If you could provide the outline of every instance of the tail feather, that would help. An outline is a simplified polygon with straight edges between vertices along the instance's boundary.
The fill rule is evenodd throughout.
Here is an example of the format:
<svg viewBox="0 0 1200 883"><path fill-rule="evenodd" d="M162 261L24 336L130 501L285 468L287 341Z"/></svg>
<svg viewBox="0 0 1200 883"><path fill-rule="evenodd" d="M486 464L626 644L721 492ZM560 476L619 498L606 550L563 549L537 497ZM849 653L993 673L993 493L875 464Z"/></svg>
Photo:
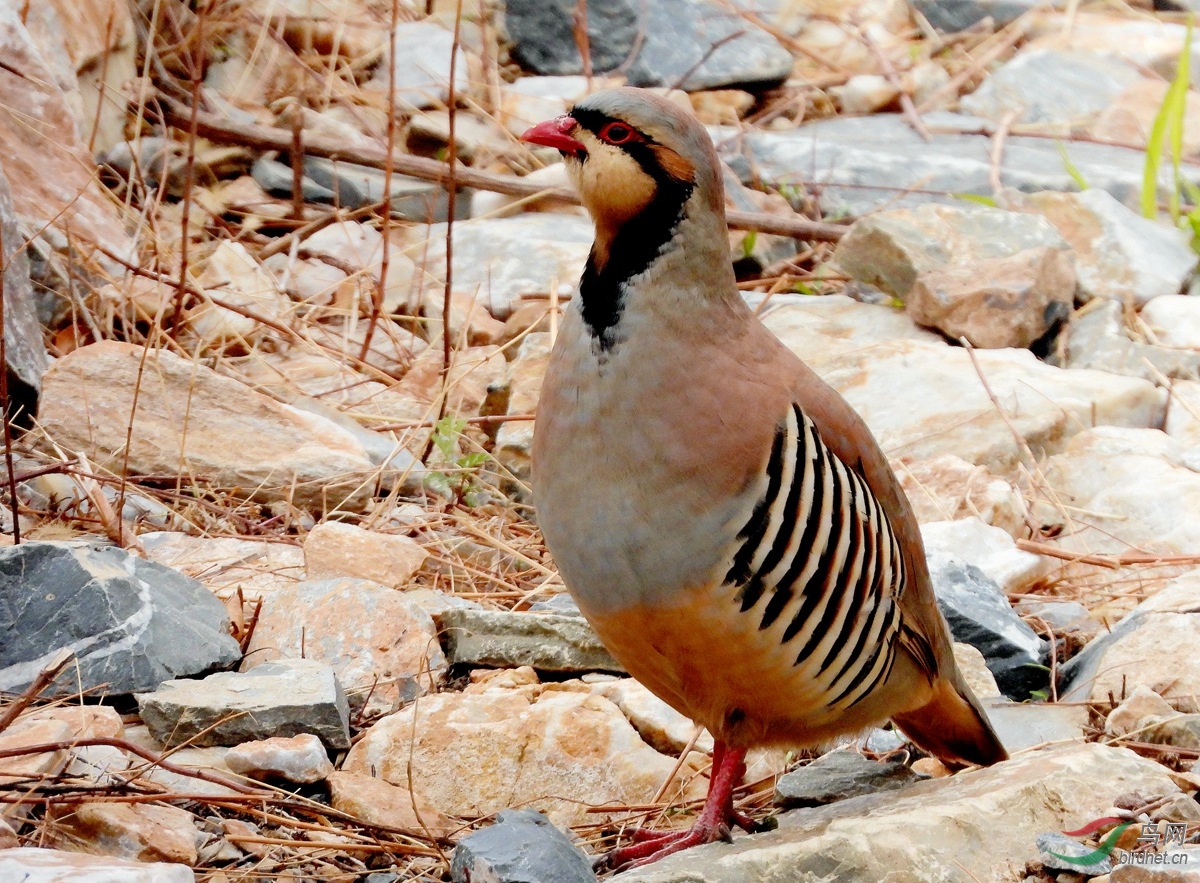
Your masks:
<svg viewBox="0 0 1200 883"><path fill-rule="evenodd" d="M922 707L894 718L894 723L919 746L944 761L959 765L973 764L986 766L1008 759L1008 754L992 727L980 702L965 684L956 684L944 676L936 682L932 700Z"/></svg>

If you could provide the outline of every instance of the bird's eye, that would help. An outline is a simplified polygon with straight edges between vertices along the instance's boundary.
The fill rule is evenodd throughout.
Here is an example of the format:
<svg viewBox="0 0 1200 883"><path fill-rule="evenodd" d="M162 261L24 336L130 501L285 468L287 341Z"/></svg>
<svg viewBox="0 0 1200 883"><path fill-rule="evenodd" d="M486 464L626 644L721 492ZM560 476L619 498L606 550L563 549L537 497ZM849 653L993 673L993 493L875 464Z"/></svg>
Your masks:
<svg viewBox="0 0 1200 883"><path fill-rule="evenodd" d="M618 122L610 122L602 128L598 134L601 140L613 145L621 145L637 140L641 140L638 133L631 126Z"/></svg>

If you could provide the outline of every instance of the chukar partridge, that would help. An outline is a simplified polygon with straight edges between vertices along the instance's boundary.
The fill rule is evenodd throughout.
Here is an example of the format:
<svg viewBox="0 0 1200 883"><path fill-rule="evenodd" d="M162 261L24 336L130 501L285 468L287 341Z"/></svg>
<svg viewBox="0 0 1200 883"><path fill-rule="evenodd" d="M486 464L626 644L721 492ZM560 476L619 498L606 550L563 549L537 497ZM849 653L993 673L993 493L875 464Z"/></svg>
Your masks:
<svg viewBox="0 0 1200 883"><path fill-rule="evenodd" d="M713 733L715 748L707 802L691 830L640 837L611 855L611 864L645 863L694 844L729 836L730 825L753 826L731 803L748 747L771 744L818 745L893 719L919 746L952 763L992 764L1007 756L955 664L948 630L936 606L917 522L883 453L856 412L756 319L739 294L731 267L718 158L704 129L692 116L649 92L624 87L591 95L564 115L529 129L525 141L559 149L597 232L578 290L561 324L538 404L533 455L534 500L544 537L568 589L613 655L646 687Z"/></svg>

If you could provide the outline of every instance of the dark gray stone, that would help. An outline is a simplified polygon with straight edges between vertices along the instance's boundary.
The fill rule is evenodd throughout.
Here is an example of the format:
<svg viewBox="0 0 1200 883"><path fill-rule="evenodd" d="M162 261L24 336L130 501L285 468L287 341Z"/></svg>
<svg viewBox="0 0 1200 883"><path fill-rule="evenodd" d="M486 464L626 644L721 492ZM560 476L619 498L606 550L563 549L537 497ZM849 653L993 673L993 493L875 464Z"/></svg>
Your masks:
<svg viewBox="0 0 1200 883"><path fill-rule="evenodd" d="M447 659L451 665L462 664L510 668L527 665L543 671L558 672L578 672L601 671L624 673L624 669L603 646L587 621L576 615L461 609L452 609L441 614Z"/></svg>
<svg viewBox="0 0 1200 883"><path fill-rule="evenodd" d="M293 173L291 167L279 161L264 156L257 159L251 169L251 174L255 181L270 195L283 199L291 199L293 190ZM319 184L306 176L301 177L301 194L304 201L310 203L329 205L337 204L338 195L332 190Z"/></svg>
<svg viewBox="0 0 1200 883"><path fill-rule="evenodd" d="M929 559L930 573L941 612L945 616L955 640L970 644L980 650L1001 691L1008 697L1019 701L1028 699L1031 692L1045 687L1049 676L1043 667L1048 660L1048 646L1013 610L999 585L976 567L950 555L930 554Z"/></svg>
<svg viewBox="0 0 1200 883"><path fill-rule="evenodd" d="M349 748L348 703L331 665L311 660L292 659L266 663L244 673L219 673L200 680L173 680L162 683L156 692L137 694L140 715L154 737L168 747L187 742L194 747L231 746L253 740L310 733L318 736L333 752Z"/></svg>
<svg viewBox="0 0 1200 883"><path fill-rule="evenodd" d="M1064 0L980 0L910 0L910 6L925 17L933 27L946 32L957 32L967 29L989 16L997 27L1007 25L1032 9L1050 6L1061 7L1065 4Z"/></svg>
<svg viewBox="0 0 1200 883"><path fill-rule="evenodd" d="M53 543L26 543L0 550L0 689L17 692L27 686L51 657L64 647L73 651L76 659L49 689L49 694L66 696L82 688L92 696L152 690L170 678L195 675L236 665L241 656L237 642L231 637L224 605L199 582L170 568L133 556L118 548L96 548Z"/></svg>
<svg viewBox="0 0 1200 883"><path fill-rule="evenodd" d="M498 813L495 824L463 837L456 846L451 863L451 879L457 883L593 883L597 880L588 858L540 812L527 809L518 810L508 809Z"/></svg>
<svg viewBox="0 0 1200 883"><path fill-rule="evenodd" d="M776 783L775 804L788 808L820 806L848 798L881 791L897 789L923 779L903 763L892 761L883 762L872 760L854 751L838 750L826 754L807 765L781 776Z"/></svg>
<svg viewBox="0 0 1200 883"><path fill-rule="evenodd" d="M772 36L739 16L735 10L704 0L657 0L651 4L634 0L591 0L587 6L589 39L593 70L600 73L628 64L624 71L631 85L680 87L689 91L782 82L791 72L793 58ZM507 30L514 43L513 55L525 66L540 74L582 74L583 63L574 39L576 0L508 0L506 7Z"/></svg>
<svg viewBox="0 0 1200 883"><path fill-rule="evenodd" d="M513 43L512 55L524 67L542 75L567 75L583 73L583 62L574 38L574 15L577 5L576 0L508 0L505 4L505 22L509 36ZM593 70L598 73L614 70L625 62L633 50L638 31L636 6L626 2L598 2L594 0L587 5L589 47Z"/></svg>
<svg viewBox="0 0 1200 883"><path fill-rule="evenodd" d="M788 132L735 132L731 129L714 130L720 153L745 183L757 177L773 186L801 187L819 194L821 212L826 216L863 215L878 209L911 206L926 202L963 203L955 194L992 195L990 153L992 124L974 117L936 111L923 116L933 135L926 143L899 114L874 114L867 117L838 117L808 124ZM1079 190L1054 139L1009 134L999 170L1002 184L1024 192ZM1062 143L1073 165L1092 188L1101 188L1132 208L1139 204L1145 157L1143 151L1085 142ZM1165 168L1160 176L1160 198L1165 202L1172 187ZM1200 180L1200 168L1184 164L1180 172L1194 183Z"/></svg>

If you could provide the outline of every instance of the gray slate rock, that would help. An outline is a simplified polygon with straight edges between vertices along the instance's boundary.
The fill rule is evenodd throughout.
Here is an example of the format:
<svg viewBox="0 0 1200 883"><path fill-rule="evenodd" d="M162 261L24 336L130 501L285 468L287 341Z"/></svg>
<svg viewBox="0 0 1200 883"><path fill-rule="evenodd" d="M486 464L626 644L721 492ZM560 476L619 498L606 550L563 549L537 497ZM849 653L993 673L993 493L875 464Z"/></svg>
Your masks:
<svg viewBox="0 0 1200 883"><path fill-rule="evenodd" d="M715 129L719 151L744 183L757 177L772 185L802 186L819 192L824 215L865 215L878 209L911 206L927 202L963 204L954 194L968 193L992 196L989 151L993 124L979 118L946 112L933 112L922 117L934 135L926 143L899 114L874 114L867 117L838 117L811 123L787 132L736 132L731 129ZM1054 139L1009 134L999 170L1002 184L1029 193L1045 190L1078 191ZM1130 207L1139 205L1144 165L1144 151L1083 142L1063 144L1072 164L1092 188L1102 188ZM1200 168L1185 165L1180 172L1195 184L1200 178ZM1165 171L1160 177L1160 198L1165 201L1171 186Z"/></svg>
<svg viewBox="0 0 1200 883"><path fill-rule="evenodd" d="M169 747L188 741L194 747L231 746L253 740L310 733L318 736L333 751L349 748L349 711L347 700L332 668L326 663L300 659L265 663L246 673L220 673L201 680L175 680L164 682L156 692L137 694L140 714L156 740Z"/></svg>
<svg viewBox="0 0 1200 883"><path fill-rule="evenodd" d="M596 877L586 856L540 812L527 809L518 810L508 809L498 813L495 824L463 837L456 846L451 863L451 879L457 883L595 883Z"/></svg>
<svg viewBox="0 0 1200 883"><path fill-rule="evenodd" d="M546 613L518 613L503 611L452 609L441 614L447 660L452 665L460 664L505 667L531 666L542 671L561 672L579 672L600 671L624 673L624 669L603 646L587 621L578 615Z"/></svg>
<svg viewBox="0 0 1200 883"><path fill-rule="evenodd" d="M559 592L545 599L534 602L529 608L529 612L538 613L548 613L569 616L581 617L582 613L574 599L571 595L565 592Z"/></svg>
<svg viewBox="0 0 1200 883"><path fill-rule="evenodd" d="M975 92L962 98L961 107L966 112L998 122L1012 113L1018 113L1014 121L1027 124L1048 123L1068 124L1075 120L1098 113L1111 105L1117 96L1142 76L1133 65L1111 56L1102 56L1093 52L1038 49L1020 53L989 76Z"/></svg>
<svg viewBox="0 0 1200 883"><path fill-rule="evenodd" d="M77 662L67 667L48 692L61 695L103 687L112 696L153 689L171 678L194 675L234 666L242 658L237 642L231 637L224 605L199 582L170 568L136 557L116 548L95 548L54 543L26 543L0 550L0 689L17 692L27 686L56 652L64 647L73 651Z"/></svg>
<svg viewBox="0 0 1200 883"><path fill-rule="evenodd" d="M1045 743L1053 743L1069 740L1084 741L1084 729L1088 722L1088 712L1086 708L1076 705L1065 705L1045 703L989 701L985 704L987 715L1001 742L1010 754Z"/></svg>
<svg viewBox="0 0 1200 883"><path fill-rule="evenodd" d="M304 157L304 176L338 196L338 204L344 207L355 208L381 202L384 196L385 174L383 170L346 162L338 162L316 157ZM448 220L449 193L439 184L394 173L391 181L390 204L393 213L404 219L422 223L439 223ZM470 217L471 189L459 187L456 192L455 215L460 220Z"/></svg>
<svg viewBox="0 0 1200 883"><path fill-rule="evenodd" d="M872 760L852 751L838 750L826 754L805 766L781 776L776 783L775 804L788 808L820 806L848 798L881 791L897 789L923 779L902 763L894 761L882 762Z"/></svg>
<svg viewBox="0 0 1200 883"><path fill-rule="evenodd" d="M1127 333L1124 318L1124 305L1115 299L1092 303L1072 317L1067 333L1066 368L1090 368L1139 378L1158 383L1158 373L1176 379L1200 380L1200 353L1190 350L1158 346L1132 340Z"/></svg>
<svg viewBox="0 0 1200 883"><path fill-rule="evenodd" d="M925 17L933 27L946 32L956 32L968 29L989 16L998 28L1007 25L1032 9L1052 5L1058 8L1066 4L1061 0L1054 0L1053 4L1046 0L910 0L910 6Z"/></svg>
<svg viewBox="0 0 1200 883"><path fill-rule="evenodd" d="M793 58L772 36L741 18L732 10L707 0L658 0L652 4L633 0L592 0L587 6L592 68L597 72L610 71L624 64L633 52L638 53L625 71L630 85L679 87L689 91L781 82L791 73ZM507 0L506 21L514 55L525 66L540 74L562 75L583 73L582 61L573 35L576 0Z"/></svg>
<svg viewBox="0 0 1200 883"><path fill-rule="evenodd" d="M1041 668L1047 661L1048 645L1013 611L1000 587L978 568L952 556L934 553L929 556L929 566L939 608L946 618L955 640L970 644L980 650L1001 691L1010 698L1020 701L1029 698L1030 692L1045 687L1048 675Z"/></svg>
<svg viewBox="0 0 1200 883"><path fill-rule="evenodd" d="M36 410L36 396L41 388L41 378L48 364L38 312L37 296L31 278L30 262L13 203L8 180L0 166L0 232L3 236L3 279L5 356L8 368L17 383L10 383L9 393L13 405L22 405L30 412ZM59 303L62 299L55 293L54 300Z"/></svg>

